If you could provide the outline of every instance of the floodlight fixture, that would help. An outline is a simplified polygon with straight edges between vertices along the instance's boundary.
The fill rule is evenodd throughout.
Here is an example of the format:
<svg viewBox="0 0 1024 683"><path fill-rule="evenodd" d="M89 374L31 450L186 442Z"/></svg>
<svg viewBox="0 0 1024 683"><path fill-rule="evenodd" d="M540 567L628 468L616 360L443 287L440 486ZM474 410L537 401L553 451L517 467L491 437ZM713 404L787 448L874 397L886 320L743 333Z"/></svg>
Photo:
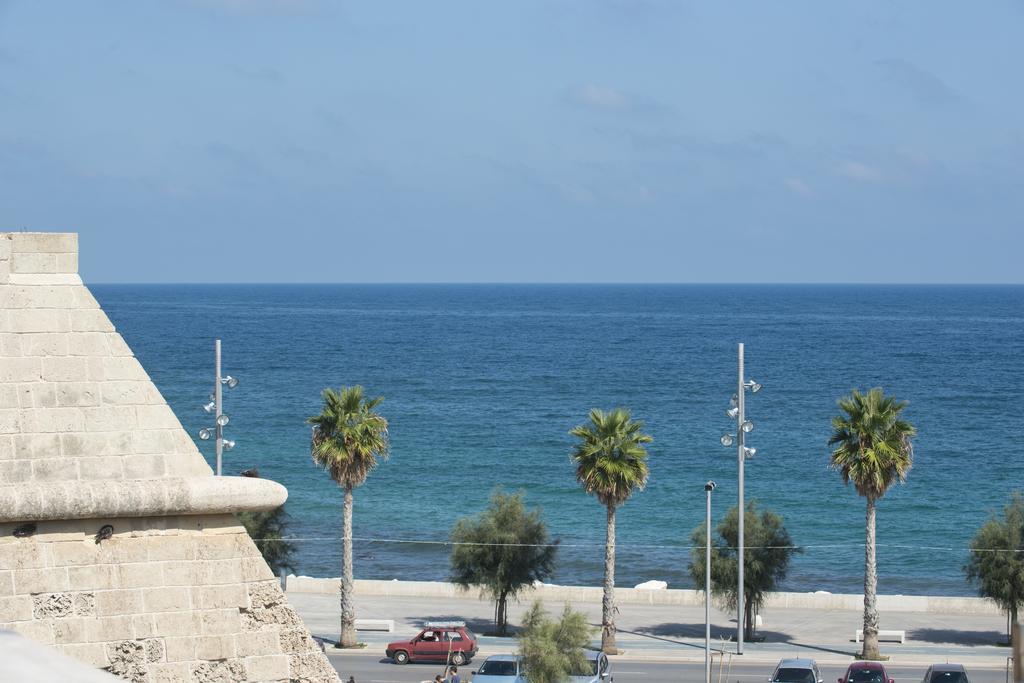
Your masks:
<svg viewBox="0 0 1024 683"><path fill-rule="evenodd" d="M215 421L217 425L222 427L227 425L230 420L229 416L225 414L221 414L217 416Z"/></svg>
<svg viewBox="0 0 1024 683"><path fill-rule="evenodd" d="M730 434L726 434L721 437L720 441L723 446L728 447L734 445L734 436Z"/></svg>
<svg viewBox="0 0 1024 683"><path fill-rule="evenodd" d="M739 409L736 405L726 410L725 412L727 416L733 419L737 418L739 414Z"/></svg>
<svg viewBox="0 0 1024 683"><path fill-rule="evenodd" d="M754 423L746 419L740 426L741 430L745 433L750 433L754 428Z"/></svg>
<svg viewBox="0 0 1024 683"><path fill-rule="evenodd" d="M201 428L198 433L199 438L202 440L209 440L213 436L214 430L207 428Z"/></svg>

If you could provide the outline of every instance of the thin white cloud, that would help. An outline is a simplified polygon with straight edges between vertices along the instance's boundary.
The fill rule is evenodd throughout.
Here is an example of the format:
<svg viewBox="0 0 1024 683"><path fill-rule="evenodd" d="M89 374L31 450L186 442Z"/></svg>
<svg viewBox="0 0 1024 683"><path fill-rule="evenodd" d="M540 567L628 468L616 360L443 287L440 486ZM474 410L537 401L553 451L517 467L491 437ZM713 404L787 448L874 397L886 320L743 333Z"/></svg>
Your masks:
<svg viewBox="0 0 1024 683"><path fill-rule="evenodd" d="M612 87L591 83L570 88L567 92L566 97L571 104L577 107L605 113L622 114L639 114L643 115L658 114L670 111L670 107L651 98L626 92Z"/></svg>
<svg viewBox="0 0 1024 683"><path fill-rule="evenodd" d="M839 165L837 170L839 174L852 180L863 182L880 182L884 177L880 169L863 163L851 160L848 160Z"/></svg>
<svg viewBox="0 0 1024 683"><path fill-rule="evenodd" d="M811 188L802 180L798 178L786 178L783 182L786 188L795 194L803 196L808 196L812 194Z"/></svg>
<svg viewBox="0 0 1024 683"><path fill-rule="evenodd" d="M569 93L570 100L581 107L612 112L621 112L629 110L631 106L629 98L623 93L613 88L591 84L587 84L573 89Z"/></svg>
<svg viewBox="0 0 1024 683"><path fill-rule="evenodd" d="M881 70L886 80L907 93L920 104L925 106L948 105L962 100L963 96L937 76L904 59L895 58L875 61L875 66Z"/></svg>

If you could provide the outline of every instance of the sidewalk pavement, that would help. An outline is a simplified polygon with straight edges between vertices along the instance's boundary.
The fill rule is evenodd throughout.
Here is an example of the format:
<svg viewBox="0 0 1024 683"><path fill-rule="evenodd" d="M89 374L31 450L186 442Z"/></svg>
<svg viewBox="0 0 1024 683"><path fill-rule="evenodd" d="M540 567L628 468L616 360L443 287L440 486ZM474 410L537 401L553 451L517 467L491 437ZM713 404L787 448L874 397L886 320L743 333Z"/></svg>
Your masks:
<svg viewBox="0 0 1024 683"><path fill-rule="evenodd" d="M958 662L974 668L1005 668L1011 649L995 644L1005 640L1006 618L982 615L909 612L885 612L880 615L881 629L906 630L906 643L882 641L881 650L893 664L919 666L940 662ZM860 611L840 610L778 608L762 613L763 625L757 632L765 641L745 643L742 661L773 663L784 657L811 657L823 664L847 665L861 647L853 641L855 631L863 625ZM704 609L700 607L641 605L620 605L617 621L617 643L622 653L616 659L638 661L704 661ZM395 633L359 632L360 640L368 644L364 654L383 657L386 643L414 636L425 620L462 620L478 634L493 630L494 603L469 596L461 598L355 596L358 618L395 620ZM288 598L313 634L337 640L339 625L339 601L336 595L288 592ZM712 648L735 653L735 644L723 640L735 635L735 616L712 609ZM481 637L477 662L487 655L513 652L517 646L514 638ZM600 604L578 603L572 606L586 614L592 624L600 624ZM509 624L516 624L529 605L509 604ZM561 611L562 603L545 605L554 615Z"/></svg>

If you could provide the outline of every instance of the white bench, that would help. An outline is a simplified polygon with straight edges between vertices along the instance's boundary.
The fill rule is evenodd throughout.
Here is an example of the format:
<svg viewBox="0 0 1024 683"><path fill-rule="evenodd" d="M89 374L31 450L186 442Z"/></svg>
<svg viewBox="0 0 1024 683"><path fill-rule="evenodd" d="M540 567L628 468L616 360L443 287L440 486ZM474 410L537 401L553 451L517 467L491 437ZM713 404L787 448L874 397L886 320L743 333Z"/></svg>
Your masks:
<svg viewBox="0 0 1024 683"><path fill-rule="evenodd" d="M905 643L905 630L878 630L878 640L888 640L897 641L902 644ZM855 643L861 643L863 639L863 629L857 629L855 635Z"/></svg>
<svg viewBox="0 0 1024 683"><path fill-rule="evenodd" d="M374 619L355 619L355 626L357 630L366 631L371 631L394 632L394 620Z"/></svg>

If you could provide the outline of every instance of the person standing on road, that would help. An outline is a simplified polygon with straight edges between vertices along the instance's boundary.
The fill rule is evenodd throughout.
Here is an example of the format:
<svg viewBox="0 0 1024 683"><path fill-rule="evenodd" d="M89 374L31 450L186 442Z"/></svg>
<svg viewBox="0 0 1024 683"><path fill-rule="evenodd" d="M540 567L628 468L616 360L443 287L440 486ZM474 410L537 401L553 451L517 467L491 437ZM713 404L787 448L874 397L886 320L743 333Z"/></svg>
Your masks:
<svg viewBox="0 0 1024 683"><path fill-rule="evenodd" d="M458 670L456 666L449 667L449 671L448 675L446 679L447 683L461 683L461 679L458 673Z"/></svg>

